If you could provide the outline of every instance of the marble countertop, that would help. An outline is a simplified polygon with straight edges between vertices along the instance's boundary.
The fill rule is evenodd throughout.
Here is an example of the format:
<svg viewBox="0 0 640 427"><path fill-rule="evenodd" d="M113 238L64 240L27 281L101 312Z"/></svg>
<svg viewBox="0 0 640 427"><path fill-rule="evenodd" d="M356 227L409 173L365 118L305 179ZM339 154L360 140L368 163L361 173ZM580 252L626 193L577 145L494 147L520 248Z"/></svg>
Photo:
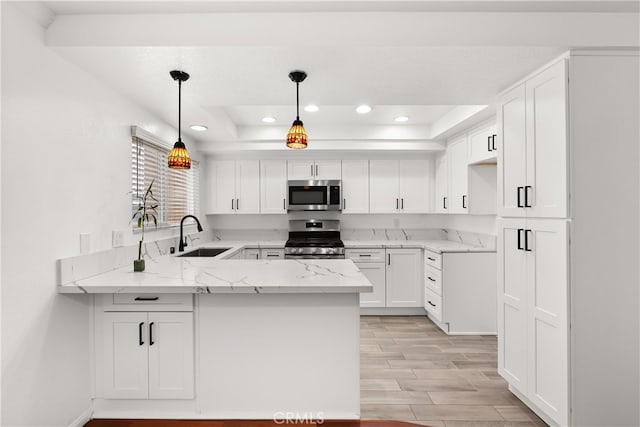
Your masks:
<svg viewBox="0 0 640 427"><path fill-rule="evenodd" d="M424 249L439 253L456 252L495 252L495 249L493 249L446 240L413 240L395 241L383 240L377 241L373 240L369 241L364 240L360 241L353 241L345 240L344 243L346 249L353 248L411 248Z"/></svg>
<svg viewBox="0 0 640 427"><path fill-rule="evenodd" d="M371 292L374 288L351 260L228 260L217 258L183 258L171 255L146 260L146 268L144 272L133 272L131 267L125 267L82 280L78 280L59 287L59 293L251 293L342 293ZM211 243L205 246L212 247Z"/></svg>

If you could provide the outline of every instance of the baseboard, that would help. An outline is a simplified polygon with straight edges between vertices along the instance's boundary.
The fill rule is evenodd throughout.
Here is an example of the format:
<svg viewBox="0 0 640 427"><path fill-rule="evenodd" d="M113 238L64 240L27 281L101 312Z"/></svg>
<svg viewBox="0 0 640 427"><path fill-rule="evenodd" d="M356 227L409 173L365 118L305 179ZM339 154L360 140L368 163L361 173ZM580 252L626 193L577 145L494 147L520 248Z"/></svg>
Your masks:
<svg viewBox="0 0 640 427"><path fill-rule="evenodd" d="M360 307L360 315L363 316L415 316L417 315L421 316L425 316L428 314L424 308L386 308L364 307Z"/></svg>
<svg viewBox="0 0 640 427"><path fill-rule="evenodd" d="M84 411L74 420L70 423L68 427L82 427L92 419L93 410L91 406Z"/></svg>

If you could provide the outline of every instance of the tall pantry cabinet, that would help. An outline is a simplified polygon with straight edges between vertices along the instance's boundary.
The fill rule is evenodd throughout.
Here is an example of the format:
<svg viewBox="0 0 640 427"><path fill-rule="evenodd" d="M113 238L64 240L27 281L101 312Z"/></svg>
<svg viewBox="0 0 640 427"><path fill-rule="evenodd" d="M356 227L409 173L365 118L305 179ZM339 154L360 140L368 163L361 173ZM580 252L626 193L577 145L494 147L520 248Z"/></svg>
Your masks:
<svg viewBox="0 0 640 427"><path fill-rule="evenodd" d="M638 164L639 118L638 51L572 51L501 94L497 102L498 168L498 371L508 382L510 390L552 425L570 426L605 425L640 425L638 406L640 400L638 248L639 186Z"/></svg>

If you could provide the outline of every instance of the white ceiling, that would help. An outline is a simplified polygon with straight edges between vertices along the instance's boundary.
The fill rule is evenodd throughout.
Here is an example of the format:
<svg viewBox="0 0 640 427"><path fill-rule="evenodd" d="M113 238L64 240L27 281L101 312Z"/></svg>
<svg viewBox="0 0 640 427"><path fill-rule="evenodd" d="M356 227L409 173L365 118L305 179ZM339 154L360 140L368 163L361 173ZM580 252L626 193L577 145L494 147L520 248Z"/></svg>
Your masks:
<svg viewBox="0 0 640 427"><path fill-rule="evenodd" d="M286 77L291 70L303 69L309 76L300 86L301 107L312 102L321 108L317 113L300 112L313 144L314 132L324 140L383 141L397 140L422 142L448 135L442 129L444 122L455 131L457 105L490 105L498 92L572 46L637 46L637 5L635 1L393 1L241 1L192 2L97 2L93 1L45 2L56 16L47 31L47 43L60 54L171 123L177 124L177 84L168 76L171 69L181 69L191 74L191 79L183 85L183 132L199 140L202 151L213 151L232 142L239 147L250 141L276 141L295 117L295 85ZM365 102L374 108L369 115L356 114L354 107ZM186 125L198 123L209 126L209 130L199 134L188 129ZM411 117L405 125L392 122L397 114ZM267 114L279 119L271 126L259 120ZM469 123L469 115L459 114L458 123ZM390 133L395 126L412 128Z"/></svg>

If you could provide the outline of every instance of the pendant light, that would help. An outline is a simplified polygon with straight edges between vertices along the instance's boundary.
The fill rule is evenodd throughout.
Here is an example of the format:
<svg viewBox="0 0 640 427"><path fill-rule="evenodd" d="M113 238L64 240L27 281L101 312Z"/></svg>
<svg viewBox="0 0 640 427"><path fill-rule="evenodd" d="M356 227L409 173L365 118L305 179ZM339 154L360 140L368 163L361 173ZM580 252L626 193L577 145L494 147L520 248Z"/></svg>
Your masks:
<svg viewBox="0 0 640 427"><path fill-rule="evenodd" d="M191 163L190 157L185 145L181 139L181 86L182 82L187 81L190 76L186 72L175 70L170 72L171 77L178 82L179 88L178 117L178 140L174 145L168 156L168 167L172 169L190 169Z"/></svg>
<svg viewBox="0 0 640 427"><path fill-rule="evenodd" d="M307 148L307 134L299 117L299 83L305 80L307 74L303 71L293 71L289 74L289 78L296 83L296 117L287 135L287 139L286 143L287 147L295 149L302 149Z"/></svg>

